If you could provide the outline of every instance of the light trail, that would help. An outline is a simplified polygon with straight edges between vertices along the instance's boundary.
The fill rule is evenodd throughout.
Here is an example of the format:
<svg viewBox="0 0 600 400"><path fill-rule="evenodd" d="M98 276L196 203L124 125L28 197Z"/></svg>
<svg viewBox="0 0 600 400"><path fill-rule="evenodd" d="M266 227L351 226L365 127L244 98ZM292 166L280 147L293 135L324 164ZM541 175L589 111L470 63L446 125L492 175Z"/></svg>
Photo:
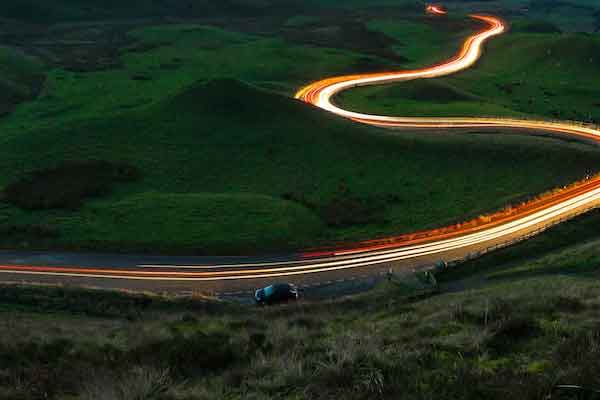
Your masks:
<svg viewBox="0 0 600 400"><path fill-rule="evenodd" d="M58 267L0 266L0 271L13 273L32 274L47 274L63 276L73 276L100 278L146 280L211 281L243 279L269 278L334 271L380 264L441 253L456 250L463 249L478 243L491 241L505 236L509 236L532 227L545 223L549 219L559 218L593 201L600 199L600 186L594 190L581 195L512 222L479 232L451 239L443 240L416 246L408 246L397 249L358 255L354 257L341 259L325 259L294 266L274 266L270 268L242 269L249 266L241 264L229 267L235 267L215 272L177 272L163 271L159 272L149 271L96 268ZM174 268L181 268L181 266L170 266Z"/></svg>
<svg viewBox="0 0 600 400"><path fill-rule="evenodd" d="M428 5L426 9L427 12L431 14L438 15L446 15L447 13L442 7L435 5Z"/></svg>
<svg viewBox="0 0 600 400"><path fill-rule="evenodd" d="M469 221L447 227L363 242L355 245L303 253L302 258L273 262L266 262L196 265L163 265L141 263L131 268L60 266L0 265L0 271L8 274L129 280L213 282L304 275L360 268L434 256L440 259L451 254L468 254L474 249L485 248L486 244L499 243L524 237L535 230L600 205L600 175L540 196L526 203ZM486 28L466 39L458 54L445 63L422 69L395 72L351 75L325 79L311 84L298 91L296 98L341 116L364 124L393 129L459 129L470 128L513 129L573 136L582 140L600 142L600 131L593 127L571 123L496 118L400 117L371 115L345 110L334 104L333 98L342 91L361 86L386 84L417 79L441 77L469 68L481 57L483 44L491 38L505 32L506 26L502 20L493 16L473 15L471 17L486 24ZM447 14L440 6L428 6L427 12L436 15Z"/></svg>

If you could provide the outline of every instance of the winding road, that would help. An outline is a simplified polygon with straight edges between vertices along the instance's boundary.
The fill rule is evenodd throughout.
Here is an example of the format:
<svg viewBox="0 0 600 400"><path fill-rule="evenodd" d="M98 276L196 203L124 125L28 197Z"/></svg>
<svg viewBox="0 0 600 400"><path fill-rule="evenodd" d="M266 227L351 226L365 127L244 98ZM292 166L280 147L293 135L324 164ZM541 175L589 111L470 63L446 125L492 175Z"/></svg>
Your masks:
<svg viewBox="0 0 600 400"><path fill-rule="evenodd" d="M566 187L541 195L533 200L473 220L447 227L358 243L354 245L268 258L218 258L88 255L52 253L24 253L8 252L0 253L0 280L4 281L69 284L100 287L160 291L197 291L230 292L252 288L281 279L306 284L353 279L358 276L394 269L430 268L436 261L464 259L523 239L538 233L550 226L587 211L600 205L600 177L592 177ZM360 86L379 85L418 79L441 77L469 68L481 57L483 45L488 40L506 31L506 25L502 20L493 16L471 15L486 27L469 37L455 57L442 64L422 69L396 72L352 75L329 78L308 85L296 94L297 99L357 122L390 129L464 130L469 129L513 130L521 133L548 134L573 137L584 141L600 142L600 131L594 127L575 123L494 118L473 118L398 117L371 115L344 110L334 103L335 96L341 92ZM431 5L426 11L435 15L443 15L446 11Z"/></svg>

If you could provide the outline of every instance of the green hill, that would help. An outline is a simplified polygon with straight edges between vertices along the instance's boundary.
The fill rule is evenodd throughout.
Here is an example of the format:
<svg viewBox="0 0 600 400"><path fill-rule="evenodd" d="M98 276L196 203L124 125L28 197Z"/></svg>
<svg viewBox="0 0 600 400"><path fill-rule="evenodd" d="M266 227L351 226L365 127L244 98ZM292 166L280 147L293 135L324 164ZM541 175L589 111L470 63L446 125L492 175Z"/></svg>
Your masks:
<svg viewBox="0 0 600 400"><path fill-rule="evenodd" d="M356 240L439 225L503 206L507 203L564 184L597 168L600 155L589 147L536 138L457 135L444 136L392 135L385 131L360 126L291 99L230 79L218 79L193 85L159 102L127 112L7 135L0 142L0 184L23 182L14 196L35 196L39 204L20 209L8 194L2 212L3 245L124 251L165 251L213 254L281 251L347 240ZM93 172L103 164L90 161L98 160L138 171L129 179ZM528 175L517 172L527 167ZM102 183L91 187L89 180Z"/></svg>
<svg viewBox="0 0 600 400"><path fill-rule="evenodd" d="M8 1L0 12L0 17L38 23L50 23L60 21L68 21L85 19L94 20L100 20L110 18L139 18L161 16L189 16L202 17L219 15L238 16L258 16L278 8L276 3L270 8L271 2L264 0L227 0L217 3L207 0L202 0L191 2L176 0L153 1L149 0L134 0L125 2L112 0L59 0L41 4L32 0L20 0L16 1Z"/></svg>
<svg viewBox="0 0 600 400"><path fill-rule="evenodd" d="M0 120L0 183L5 201L0 209L0 246L15 248L57 248L126 251L188 252L205 254L274 252L376 237L443 225L478 215L572 181L597 170L599 155L593 147L546 139L499 135L428 135L382 131L345 121L288 98L299 86L314 79L390 64L389 60L348 50L302 45L305 39L292 43L275 36L239 33L253 28L228 21L224 28L194 24L133 25L63 24L52 29L48 38L38 32L27 50L51 59L49 48L71 61L43 67L12 49L1 65L0 76L26 96L40 71L47 75L41 95ZM498 42L475 69L447 79L409 82L402 85L352 91L347 94L361 100L354 105L363 112L382 106L391 113L423 114L551 114L555 109L565 113L578 105L578 113L592 111L590 85L576 83L572 77L593 81L595 64L586 67L582 54L594 54L597 39L583 35L513 34ZM443 49L452 50L468 24L451 19L439 27L427 18L393 19L383 8L375 14L364 13L366 26L398 40L393 50L410 56L412 62L429 59ZM550 41L554 52L570 52L569 73L549 64L553 58L543 55ZM553 79L540 84L532 59L548 68ZM322 16L313 21L316 30L344 22ZM103 68L71 69L88 55L91 68L98 59ZM110 3L104 11L125 10L139 3ZM108 51L88 46L89 38L115 47ZM47 6L81 8L81 3L64 0ZM527 99L544 95L545 110ZM101 2L90 1L88 11L94 15ZM248 7L263 7L265 3L250 1ZM287 97L257 88L273 88ZM582 39L569 47L569 38ZM224 9L235 2L214 5ZM147 11L140 2L139 17ZM170 2L152 2L159 8Z"/></svg>

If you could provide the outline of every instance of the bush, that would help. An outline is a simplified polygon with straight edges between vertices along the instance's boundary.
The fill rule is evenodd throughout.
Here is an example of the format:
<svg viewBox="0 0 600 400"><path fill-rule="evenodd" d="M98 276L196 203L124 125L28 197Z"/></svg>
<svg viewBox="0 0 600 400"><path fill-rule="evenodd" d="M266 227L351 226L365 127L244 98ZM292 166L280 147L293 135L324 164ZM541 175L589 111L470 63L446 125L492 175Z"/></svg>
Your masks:
<svg viewBox="0 0 600 400"><path fill-rule="evenodd" d="M346 227L350 226L384 222L381 216L381 212L382 208L380 202L354 197L347 197L339 196L333 199L320 210L321 217L326 224L331 227Z"/></svg>
<svg viewBox="0 0 600 400"><path fill-rule="evenodd" d="M330 227L339 228L361 225L386 222L382 216L387 205L385 200L396 201L393 199L385 199L371 197L367 198L358 197L352 194L346 189L344 189L335 194L330 200L323 204L316 204L308 199L304 194L298 193L286 193L281 197L285 200L292 201L300 204L317 213L322 221Z"/></svg>
<svg viewBox="0 0 600 400"><path fill-rule="evenodd" d="M12 239L29 239L34 238L36 239L53 238L58 236L58 230L51 226L42 224L16 225L9 224L7 225L0 225L0 234L10 237Z"/></svg>
<svg viewBox="0 0 600 400"><path fill-rule="evenodd" d="M104 161L69 161L52 168L37 170L15 182L8 185L3 192L5 201L21 208L30 210L60 208L76 208L80 206L85 198L100 196L108 193L114 183L133 181L139 179L140 173L135 167L125 164L117 164Z"/></svg>
<svg viewBox="0 0 600 400"><path fill-rule="evenodd" d="M500 353L513 350L513 346L520 341L530 338L540 333L540 329L537 323L533 320L529 318L513 317L497 322L493 329L491 337L486 342L486 346Z"/></svg>
<svg viewBox="0 0 600 400"><path fill-rule="evenodd" d="M200 332L188 337L177 335L170 338L146 344L132 350L129 356L133 364L150 364L159 367L167 364L175 375L186 378L194 376L202 372L213 372L220 371L232 365L236 360L236 354L242 353L231 341L229 336L220 334L205 334Z"/></svg>
<svg viewBox="0 0 600 400"><path fill-rule="evenodd" d="M585 310L586 306L584 302L580 299L573 297L566 296L560 295L560 296L553 298L551 302L551 310L553 310L572 313L576 313Z"/></svg>
<svg viewBox="0 0 600 400"><path fill-rule="evenodd" d="M140 366L136 366L119 376L113 376L110 374L99 374L90 382L84 385L82 399L87 400L143 400L162 399L173 383L168 369L157 369Z"/></svg>

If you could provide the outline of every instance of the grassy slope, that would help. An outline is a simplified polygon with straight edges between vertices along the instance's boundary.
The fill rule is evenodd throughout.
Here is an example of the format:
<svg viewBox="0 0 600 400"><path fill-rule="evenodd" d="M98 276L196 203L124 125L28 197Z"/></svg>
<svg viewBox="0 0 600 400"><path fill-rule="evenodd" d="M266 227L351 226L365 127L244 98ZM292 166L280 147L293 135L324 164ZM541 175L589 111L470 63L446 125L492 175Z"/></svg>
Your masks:
<svg viewBox="0 0 600 400"><path fill-rule="evenodd" d="M42 223L57 228L61 235L48 243L68 247L108 248L114 250L148 248L163 240L162 249L211 252L270 251L317 244L324 240L354 239L436 225L461 216L504 205L512 200L568 182L594 168L600 156L591 148L544 139L492 136L419 137L411 135L391 136L338 119L300 103L228 79L193 86L167 100L125 115L37 130L33 134L5 137L2 147L7 155L0 162L5 182L10 181L13 172L51 164L67 155L71 159L101 159L130 162L144 172L142 182L122 187L107 198L95 200L78 212L22 212L10 207L3 208L4 224ZM344 228L328 228L309 210L281 199L284 193L302 194L312 203L326 206L340 191L340 186L352 194L380 204L387 222ZM151 220L157 235L139 244L139 232L145 232ZM131 222L130 229L117 229L124 221ZM525 161L530 174L519 174ZM255 195L271 196L269 203ZM4 240L15 245L11 237ZM18 149L27 149L26 156Z"/></svg>
<svg viewBox="0 0 600 400"><path fill-rule="evenodd" d="M107 198L96 200L79 211L25 212L6 206L0 212L4 234L3 245L21 247L58 247L124 250L160 250L218 253L283 250L342 240L355 240L438 225L500 207L524 196L569 182L594 169L599 157L591 148L542 139L493 136L416 136L386 137L374 131L348 124L287 99L224 79L207 85L195 84L198 78L237 77L258 85L278 88L288 94L307 80L350 71L362 55L339 50L289 45L281 41L250 36L194 25L173 25L141 29L131 33L142 43L123 52L123 68L85 74L51 70L42 98L24 105L0 123L3 134L0 143L5 156L0 162L0 183L6 184L29 170L55 164L58 160L95 158L130 162L142 169L144 178L140 183L122 187ZM327 206L343 189L382 210L370 224L331 229L310 210L280 199L285 192L304 196L318 208ZM43 238L28 234L31 225L58 232L58 237ZM141 213L153 222L155 236L140 244L139 233L149 231ZM413 90L412 95L422 102L421 90ZM130 229L115 229L126 220ZM436 94L453 97L444 88ZM459 94L469 100L473 95L464 91Z"/></svg>
<svg viewBox="0 0 600 400"><path fill-rule="evenodd" d="M582 223L584 232L578 237L572 234L582 221L562 225L533 240L466 264L455 271L441 275L441 294L425 299L410 298L410 278L403 280L401 285L387 284L367 293L339 300L263 309L240 307L203 300L177 301L61 289L3 288L0 298L0 314L7 323L0 338L0 371L6 378L0 382L0 394L11 398L30 399L43 390L52 398L100 399L99 394L126 391L124 398L137 394L145 398L193 399L325 399L334 398L429 399L504 399L508 396L526 400L544 398L555 384L575 384L597 388L600 336L597 324L600 287L595 279L600 257L593 228L600 214L596 213ZM534 248L528 261L522 257ZM162 393L152 398L152 390ZM582 237L592 239L581 244ZM54 329L45 329L50 322Z"/></svg>
<svg viewBox="0 0 600 400"><path fill-rule="evenodd" d="M56 69L49 71L43 96L37 101L31 102L20 108L11 116L0 121L0 126L4 137L44 127L60 126L72 120L82 120L119 114L160 101L179 92L186 87L202 79L233 77L258 85L277 87L280 91L291 94L300 86L317 76L324 76L338 74L351 69L361 56L341 50L317 48L290 45L279 39L260 38L205 26L180 24L145 28L131 32L132 39L138 41L139 45L122 51L123 68L83 74Z"/></svg>
<svg viewBox="0 0 600 400"><path fill-rule="evenodd" d="M269 7L269 1L259 0L227 0L219 3L215 3L207 0L199 0L192 3L175 0L154 1L150 0L135 0L124 2L113 0L102 1L98 0L58 0L40 5L35 0L20 0L16 1L8 1L0 13L0 17L36 23L90 20L141 18L167 15L172 16L211 16L215 15L250 16L256 16L263 12L269 13L275 11Z"/></svg>
<svg viewBox="0 0 600 400"><path fill-rule="evenodd" d="M600 218L600 213L596 210L589 214L575 219L559 226L542 235L513 247L500 250L474 261L468 263L454 270L447 271L439 277L441 281L454 282L473 282L478 283L492 281L499 279L509 281L552 274L576 275L582 277L597 277L597 266L600 261L597 249L598 235L597 225Z"/></svg>
<svg viewBox="0 0 600 400"><path fill-rule="evenodd" d="M457 52L465 38L480 28L480 23L464 18L460 13L451 17L442 19L430 17L413 20L400 21L396 18L377 18L369 21L367 25L371 30L382 33L398 41L394 48L396 52L409 60L403 67L408 68L419 68L423 66L442 62L453 56Z"/></svg>

